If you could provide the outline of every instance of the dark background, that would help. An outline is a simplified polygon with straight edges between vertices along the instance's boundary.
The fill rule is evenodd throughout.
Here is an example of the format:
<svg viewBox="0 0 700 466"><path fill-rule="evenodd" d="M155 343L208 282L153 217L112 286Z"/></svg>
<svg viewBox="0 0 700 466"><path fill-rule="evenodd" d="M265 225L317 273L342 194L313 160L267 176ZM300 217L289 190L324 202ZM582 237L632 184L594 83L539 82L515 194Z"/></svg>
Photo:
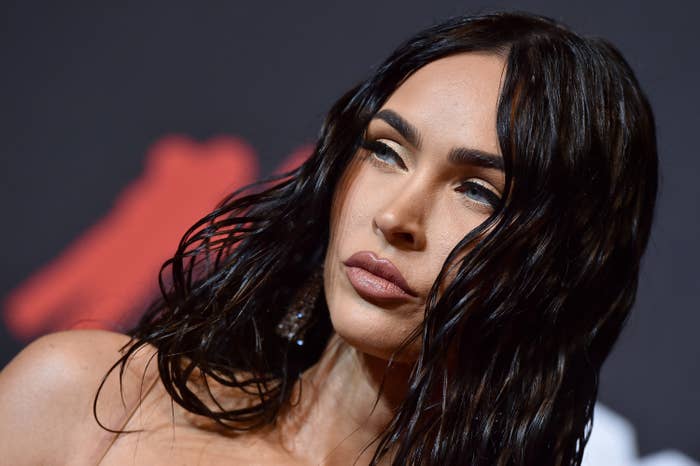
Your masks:
<svg viewBox="0 0 700 466"><path fill-rule="evenodd" d="M536 12L561 20L580 33L605 37L618 46L635 70L654 107L657 120L661 175L660 195L653 233L642 271L637 304L621 340L603 369L600 399L635 424L642 453L673 447L700 460L700 345L697 338L700 321L700 246L700 162L696 144L699 122L698 2L616 2L599 0L574 3L550 0L511 2L404 1L387 3L358 0L350 2L147 2L120 3L19 2L0 5L0 243L0 295L6 295L108 211L117 193L141 172L144 154L149 145L165 134L180 133L202 140L218 134L234 134L247 140L257 151L265 175L295 148L314 139L325 111L342 92L369 73L403 38L448 15L506 8ZM23 347L0 326L0 368Z"/></svg>

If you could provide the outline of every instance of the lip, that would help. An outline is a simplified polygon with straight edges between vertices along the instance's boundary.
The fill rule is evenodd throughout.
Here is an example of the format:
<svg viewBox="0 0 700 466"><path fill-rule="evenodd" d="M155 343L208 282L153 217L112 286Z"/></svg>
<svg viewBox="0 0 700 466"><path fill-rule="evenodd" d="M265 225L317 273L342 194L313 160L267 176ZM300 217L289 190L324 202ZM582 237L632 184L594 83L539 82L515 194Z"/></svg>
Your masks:
<svg viewBox="0 0 700 466"><path fill-rule="evenodd" d="M346 273L351 284L362 297L372 299L406 299L418 297L416 292L410 288L400 271L390 260L378 257L372 251L358 251L343 262L346 267Z"/></svg>

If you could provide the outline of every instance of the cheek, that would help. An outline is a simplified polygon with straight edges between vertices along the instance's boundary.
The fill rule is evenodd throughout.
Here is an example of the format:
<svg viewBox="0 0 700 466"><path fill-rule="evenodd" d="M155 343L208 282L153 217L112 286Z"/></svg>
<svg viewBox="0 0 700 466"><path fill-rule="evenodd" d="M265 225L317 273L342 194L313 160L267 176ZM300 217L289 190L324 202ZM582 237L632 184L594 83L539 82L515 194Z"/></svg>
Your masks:
<svg viewBox="0 0 700 466"><path fill-rule="evenodd" d="M487 218L486 216L461 205L456 201L447 202L435 209L431 225L432 243L433 255L439 257L439 265L435 271L435 279L443 264L452 250L475 228ZM468 252L463 249L451 263L456 264ZM450 272L449 277L453 277L455 272Z"/></svg>
<svg viewBox="0 0 700 466"><path fill-rule="evenodd" d="M465 207L450 205L440 213L440 221L435 220L434 225L433 245L434 257L439 258L434 265L433 283L435 281L452 250L473 230L486 220L488 216ZM473 242L456 253L446 267L444 278L440 281L437 292L440 297L454 280L465 258L473 248ZM488 231L482 235L487 235Z"/></svg>
<svg viewBox="0 0 700 466"><path fill-rule="evenodd" d="M371 231L373 217L384 201L387 195L385 179L370 170L367 163L356 159L341 183L334 197L333 208L334 226L336 230L342 230L355 231L359 229Z"/></svg>

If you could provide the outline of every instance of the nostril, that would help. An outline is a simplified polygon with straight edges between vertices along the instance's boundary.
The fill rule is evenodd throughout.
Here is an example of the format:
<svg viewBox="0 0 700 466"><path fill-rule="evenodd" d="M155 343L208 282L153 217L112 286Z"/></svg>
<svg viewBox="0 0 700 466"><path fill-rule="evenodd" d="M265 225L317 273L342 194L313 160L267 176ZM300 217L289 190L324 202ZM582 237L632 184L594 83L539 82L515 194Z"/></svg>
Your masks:
<svg viewBox="0 0 700 466"><path fill-rule="evenodd" d="M414 241L414 238L412 234L407 232L398 232L396 235L400 238L406 242L411 243L415 242Z"/></svg>

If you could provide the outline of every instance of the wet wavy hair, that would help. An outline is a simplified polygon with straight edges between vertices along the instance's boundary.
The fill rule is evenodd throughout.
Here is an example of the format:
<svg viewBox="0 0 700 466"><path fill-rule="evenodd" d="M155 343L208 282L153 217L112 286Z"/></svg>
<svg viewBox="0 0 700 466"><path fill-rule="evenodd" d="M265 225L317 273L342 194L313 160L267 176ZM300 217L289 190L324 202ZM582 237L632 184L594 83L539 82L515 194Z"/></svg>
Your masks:
<svg viewBox="0 0 700 466"><path fill-rule="evenodd" d="M186 232L174 256L160 269L161 298L150 307L130 334L133 339L113 367L123 371L127 360L146 343L156 346L159 376L173 400L187 410L238 430L256 429L274 422L281 408L288 404L298 375L318 360L332 332L325 299L317 299L315 320L302 347L276 336L274 329L303 280L323 261L328 242L331 200L339 178L359 148L365 128L375 112L407 77L427 63L453 54L478 51L502 54L507 64L497 115L497 131L505 166L507 195L492 215L460 241L448 257L427 299L424 322L404 344L421 337L421 351L411 373L409 393L377 443L371 465L389 461L395 465L579 465L590 431L600 369L622 329L635 300L640 262L649 237L657 189L657 155L653 113L629 65L614 46L602 39L581 37L549 18L522 13L497 13L450 18L421 32L404 42L366 79L341 96L326 115L313 154L297 169L238 189ZM215 409L190 387L195 370L210 380L249 392L256 402L239 409ZM440 297L437 292L451 265L459 269Z"/></svg>

